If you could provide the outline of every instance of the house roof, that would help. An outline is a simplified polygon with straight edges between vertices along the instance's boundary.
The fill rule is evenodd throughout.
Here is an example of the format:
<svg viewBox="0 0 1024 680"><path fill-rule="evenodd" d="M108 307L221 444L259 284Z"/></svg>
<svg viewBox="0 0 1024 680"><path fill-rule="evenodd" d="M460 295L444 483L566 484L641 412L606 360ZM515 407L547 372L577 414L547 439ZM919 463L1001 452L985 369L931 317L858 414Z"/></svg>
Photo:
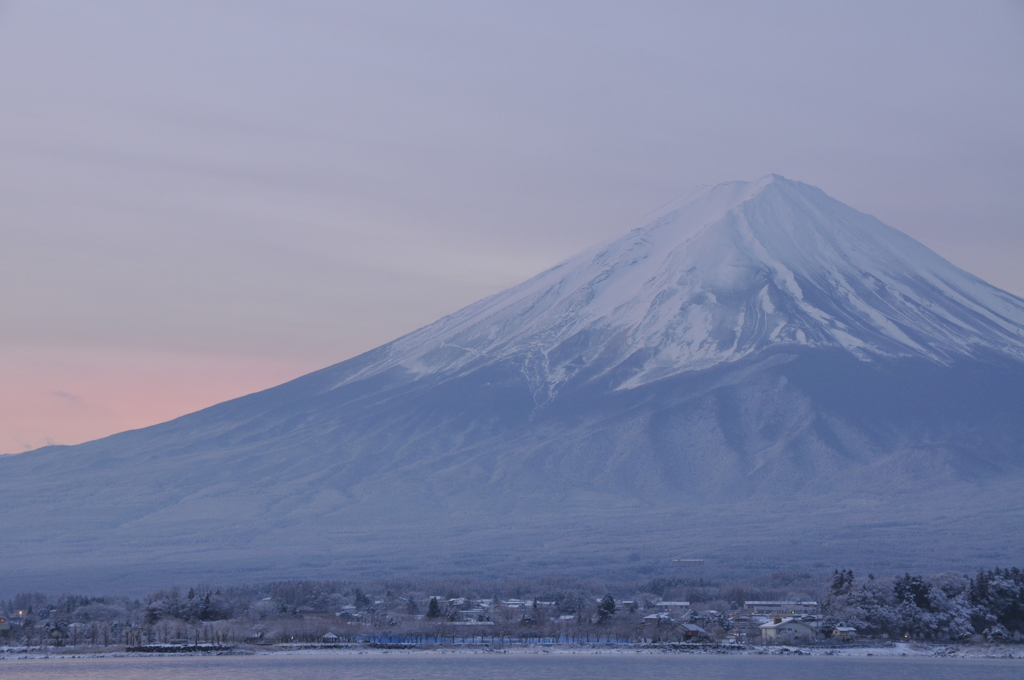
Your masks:
<svg viewBox="0 0 1024 680"><path fill-rule="evenodd" d="M805 622L792 617L787 617L778 622L771 622L758 626L762 629L768 629L777 628L788 625L792 625L801 626L814 631L814 628Z"/></svg>

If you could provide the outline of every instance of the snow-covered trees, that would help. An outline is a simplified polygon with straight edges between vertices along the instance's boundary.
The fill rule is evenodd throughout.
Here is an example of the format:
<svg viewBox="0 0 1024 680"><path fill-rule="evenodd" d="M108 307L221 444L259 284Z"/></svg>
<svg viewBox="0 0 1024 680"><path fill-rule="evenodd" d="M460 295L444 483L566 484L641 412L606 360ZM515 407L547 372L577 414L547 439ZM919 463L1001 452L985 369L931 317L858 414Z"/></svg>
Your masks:
<svg viewBox="0 0 1024 680"><path fill-rule="evenodd" d="M602 599L597 607L598 623L604 623L615 614L617 607L614 599L611 594L606 594Z"/></svg>
<svg viewBox="0 0 1024 680"><path fill-rule="evenodd" d="M972 620L974 627L993 641L1009 638L1016 634L1017 640L1024 632L1024 573L1019 568L1005 569L996 568L988 571L982 570L970 581L967 596L974 608Z"/></svg>
<svg viewBox="0 0 1024 680"><path fill-rule="evenodd" d="M148 597L145 606L144 623L152 625L163 619L173 619L185 621L211 621L227 619L234 615L234 609L219 590L213 591L203 588L197 593L195 589L190 589L188 595L182 597L179 589L175 587L167 591L162 590Z"/></svg>
<svg viewBox="0 0 1024 680"><path fill-rule="evenodd" d="M967 580L950 575L941 575L927 579L923 576L906 574L893 578L878 578L854 579L852 572L836 572L830 592L824 604L831 621L844 623L858 629L861 634L940 641L966 640L977 631L972 624L973 608L967 597Z"/></svg>
<svg viewBox="0 0 1024 680"><path fill-rule="evenodd" d="M834 571L832 582L830 586L830 591L834 596L849 595L851 589L855 578L852 570L837 570Z"/></svg>
<svg viewBox="0 0 1024 680"><path fill-rule="evenodd" d="M919 609L930 611L932 606L930 593L931 587L922 576L912 576L908 572L902 577L898 577L894 580L893 589L896 600L902 604L912 604Z"/></svg>

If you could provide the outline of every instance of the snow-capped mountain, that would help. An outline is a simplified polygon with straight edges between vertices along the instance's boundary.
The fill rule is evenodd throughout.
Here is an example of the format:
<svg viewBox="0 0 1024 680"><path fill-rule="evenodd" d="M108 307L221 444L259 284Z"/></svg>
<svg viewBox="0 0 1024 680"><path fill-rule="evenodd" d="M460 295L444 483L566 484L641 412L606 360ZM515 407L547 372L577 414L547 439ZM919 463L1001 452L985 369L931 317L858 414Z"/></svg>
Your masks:
<svg viewBox="0 0 1024 680"><path fill-rule="evenodd" d="M0 458L0 589L161 586L186 579L229 580L466 572L499 576L534 573L614 574L628 579L663 572L672 556L698 554L724 570L776 567L964 568L1024 561L1024 548L1014 541L1024 507L1024 302L953 266L918 242L810 186L772 175L752 183L732 182L696 191L618 239L596 246L527 281L372 351L274 388L212 407L170 422L72 447L54 447Z"/></svg>
<svg viewBox="0 0 1024 680"><path fill-rule="evenodd" d="M873 357L918 356L941 362L984 349L1024 358L1024 301L964 272L908 236L827 196L819 189L772 174L755 182L731 182L694 192L624 236L585 251L526 282L481 301L392 343L387 359L345 379L351 382L398 365L416 375L458 372L515 356L538 385L554 388L598 363L590 379L615 372L617 387L634 387L665 377L733 361L774 346L839 347L866 361Z"/></svg>

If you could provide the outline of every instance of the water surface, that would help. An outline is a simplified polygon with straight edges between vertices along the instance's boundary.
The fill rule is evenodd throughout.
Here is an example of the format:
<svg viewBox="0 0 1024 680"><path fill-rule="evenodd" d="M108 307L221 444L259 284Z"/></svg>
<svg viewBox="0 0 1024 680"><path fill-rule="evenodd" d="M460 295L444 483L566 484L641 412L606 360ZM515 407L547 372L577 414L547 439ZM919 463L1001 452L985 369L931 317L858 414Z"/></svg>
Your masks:
<svg viewBox="0 0 1024 680"><path fill-rule="evenodd" d="M181 680L186 679L221 680L279 680L298 677L304 680L525 680L596 680L626 678L633 680L665 680L675 678L699 678L703 680L769 680L776 678L791 680L953 680L972 678L1019 680L1024 677L1024 660L908 658L721 656L622 654L599 655L585 654L366 654L290 654L251 656L43 659L0 661L0 677L4 680L51 680L69 678L80 680Z"/></svg>

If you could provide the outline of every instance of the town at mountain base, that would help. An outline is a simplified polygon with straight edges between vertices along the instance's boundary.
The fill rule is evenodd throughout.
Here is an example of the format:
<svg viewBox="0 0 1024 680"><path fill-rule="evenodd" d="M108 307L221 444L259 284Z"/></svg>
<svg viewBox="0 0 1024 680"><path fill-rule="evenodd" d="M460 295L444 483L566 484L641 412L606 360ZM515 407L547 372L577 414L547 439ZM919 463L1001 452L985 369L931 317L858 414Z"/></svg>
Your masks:
<svg viewBox="0 0 1024 680"><path fill-rule="evenodd" d="M72 447L51 447L0 459L0 551L5 557L5 588L141 589L181 579L226 582L281 578L369 578L383 574L602 575L627 578L671 572L673 557L698 556L723 573L771 569L964 570L1022 562L1024 550L1014 539L1024 506L1024 301L964 273L914 240L806 185L771 176L698 191L620 239L595 247L529 280L371 352L274 388L159 425Z"/></svg>

